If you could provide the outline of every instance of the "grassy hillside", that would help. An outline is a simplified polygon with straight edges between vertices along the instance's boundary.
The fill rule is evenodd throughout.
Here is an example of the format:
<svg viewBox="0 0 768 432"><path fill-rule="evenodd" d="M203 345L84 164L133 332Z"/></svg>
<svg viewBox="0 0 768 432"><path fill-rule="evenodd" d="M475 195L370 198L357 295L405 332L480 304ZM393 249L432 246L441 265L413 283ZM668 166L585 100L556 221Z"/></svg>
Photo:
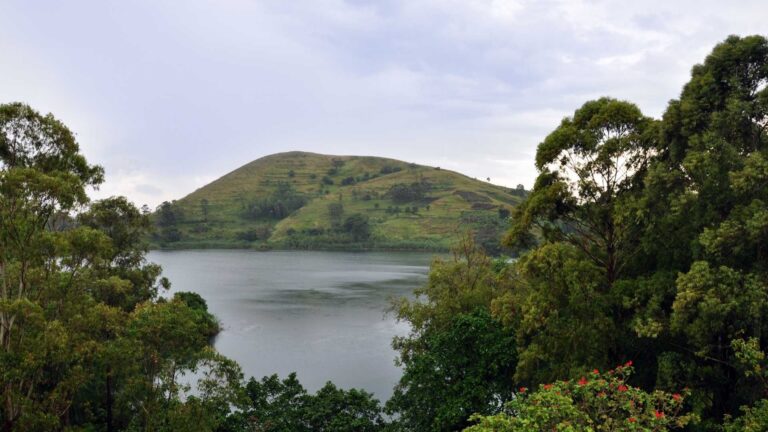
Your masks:
<svg viewBox="0 0 768 432"><path fill-rule="evenodd" d="M493 249L499 232L505 228L507 212L522 199L524 191L508 189L470 178L455 172L378 157L332 156L301 152L290 152L267 156L245 165L173 203L164 203L154 215L158 228L154 241L156 246L177 248L192 247L271 247L325 249L332 248L355 249L368 248L391 249L447 249L461 232L470 231Z"/></svg>

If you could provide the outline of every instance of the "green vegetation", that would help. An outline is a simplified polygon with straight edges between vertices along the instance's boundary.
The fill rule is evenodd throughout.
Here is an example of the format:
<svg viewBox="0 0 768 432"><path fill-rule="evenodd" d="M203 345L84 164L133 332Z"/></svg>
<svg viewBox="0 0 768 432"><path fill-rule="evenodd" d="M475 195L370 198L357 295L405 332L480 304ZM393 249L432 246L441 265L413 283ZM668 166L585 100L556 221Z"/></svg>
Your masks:
<svg viewBox="0 0 768 432"><path fill-rule="evenodd" d="M504 243L528 249L515 261L491 258L473 233L462 236L451 259L434 261L427 284L416 291L417 298L396 300L392 311L411 326L411 333L392 342L404 371L392 399L383 406L364 391L338 389L331 383L310 396L293 375L282 381L275 376L245 382L237 365L213 351L208 342L219 326L198 294L180 292L168 301L158 294L169 285L156 266L144 261L150 218L121 197L88 203L85 188L102 182L102 170L87 163L68 129L51 116L42 116L23 104L0 105L0 377L0 420L3 430L172 431L544 431L764 431L768 423L768 86L768 39L732 37L715 47L659 121L644 116L633 103L607 98L586 102L540 143L535 160L540 174L531 193L508 215L501 206L511 193L441 170L376 159L293 154L255 162L176 203L163 204L154 215L156 241L179 243L187 236L225 230L264 242L295 241L294 247L314 247L309 238L322 238L339 245L403 244L406 238L427 243L434 239L417 228L420 215L469 206L482 214L462 213L463 221L481 224L488 215L511 223ZM278 223L274 209L290 208L297 196L308 201ZM265 193L246 196L234 207L227 199L255 184ZM197 392L191 395L179 376L198 371ZM382 227L391 227L404 238L381 239ZM316 181L285 185L286 178ZM316 182L324 171L334 182Z"/></svg>
<svg viewBox="0 0 768 432"><path fill-rule="evenodd" d="M756 37L729 37L694 71L679 100L672 100L662 120L646 118L633 103L607 98L586 102L544 139L538 149L535 162L540 174L532 191L512 213L512 224L504 242L528 249L515 263L487 263L466 245L455 266L437 262L419 301L398 303L398 316L412 324L413 334L395 343L405 370L397 394L388 404L396 409L403 430L456 430L472 422L466 411L477 411L472 431L607 430L765 430L768 392L765 355L768 305L768 131L768 40ZM461 389L463 380L476 377L470 364L461 369L467 373L456 379L447 363L437 363L445 349L431 341L452 334L451 319L461 319L479 307L514 336L515 357L499 349L500 334L488 342L481 338L498 330L462 333L472 341L452 336L464 346L482 345L474 351L491 357L475 361L509 368L514 396L498 389L499 377L490 374L472 388L497 388L483 407L438 389L443 381ZM606 373L596 371L629 364ZM428 358L435 367L421 367ZM464 351L450 357L459 362Z"/></svg>
<svg viewBox="0 0 768 432"><path fill-rule="evenodd" d="M0 424L4 431L92 430L213 430L222 408L238 402L240 367L213 351L206 341L216 331L202 299L183 294L169 301L159 297L158 290L169 287L168 281L159 278L160 268L145 261L146 246L143 241L151 225L149 219L124 198L111 198L87 205L86 187L100 184L104 176L100 167L89 165L80 152L71 132L51 115L44 116L19 103L0 106L0 273L0 401ZM187 386L178 381L181 374L203 369L208 372L200 379L196 396L183 397Z"/></svg>
<svg viewBox="0 0 768 432"><path fill-rule="evenodd" d="M347 391L338 388L329 382L313 395L307 393L294 374L290 374L286 379L281 380L275 375L264 377L259 381L251 378L245 387L247 401L243 410L229 416L222 430L243 431L251 430L277 432L306 432L323 431L346 432L370 432L383 431L385 426L379 402L368 393L354 389Z"/></svg>
<svg viewBox="0 0 768 432"><path fill-rule="evenodd" d="M541 385L536 392L530 392L524 387L518 389L517 395L507 406L507 411L493 416L476 416L472 419L480 423L465 430L469 432L516 432L561 430L606 432L659 431L682 428L697 419L693 414L681 414L684 408L686 394L671 394L661 391L647 392L629 385L627 380L633 370L631 362L604 373L595 370L578 379L562 381Z"/></svg>
<svg viewBox="0 0 768 432"><path fill-rule="evenodd" d="M506 228L506 221L498 215L508 212L524 198L525 190L508 189L472 179L454 172L377 157L331 156L299 152L291 152L268 156L250 163L173 203L162 203L153 215L157 230L152 238L154 247L171 248L204 248L208 247L330 249L407 249L446 250L456 242L462 231L469 230L483 237L482 245L494 253L502 253L500 237ZM361 232L345 223L346 219L355 215L357 221L367 220L367 232Z"/></svg>

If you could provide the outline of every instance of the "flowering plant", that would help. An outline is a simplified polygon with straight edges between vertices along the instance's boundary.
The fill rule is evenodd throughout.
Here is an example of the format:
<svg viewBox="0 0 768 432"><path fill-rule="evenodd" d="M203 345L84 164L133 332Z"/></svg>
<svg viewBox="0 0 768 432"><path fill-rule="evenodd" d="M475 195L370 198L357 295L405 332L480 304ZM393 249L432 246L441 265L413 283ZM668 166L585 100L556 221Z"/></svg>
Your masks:
<svg viewBox="0 0 768 432"><path fill-rule="evenodd" d="M473 416L477 424L464 430L470 432L503 432L532 431L585 432L610 431L614 432L633 431L665 431L683 427L696 418L694 414L683 414L683 402L689 393L688 389L672 394L661 391L647 392L626 383L633 370L632 361L603 373L596 370L575 380L560 381L542 385L535 391L530 391L526 388L519 389L514 400L509 403L505 412L492 416Z"/></svg>

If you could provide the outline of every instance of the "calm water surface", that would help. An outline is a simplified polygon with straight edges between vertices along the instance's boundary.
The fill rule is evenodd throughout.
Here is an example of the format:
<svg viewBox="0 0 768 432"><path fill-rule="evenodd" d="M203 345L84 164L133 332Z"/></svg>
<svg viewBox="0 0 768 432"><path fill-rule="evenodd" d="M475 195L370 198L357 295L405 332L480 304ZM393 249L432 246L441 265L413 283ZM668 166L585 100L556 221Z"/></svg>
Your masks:
<svg viewBox="0 0 768 432"><path fill-rule="evenodd" d="M278 374L282 377L295 370L302 384L312 392L329 380L344 388L358 387L372 392L382 401L389 398L401 372L394 364L395 354L390 345L393 336L407 334L408 326L385 314L392 296L406 296L425 282L432 254L379 252L359 253L341 252L202 250L198 251L151 251L149 259L161 265L172 284L172 291L195 291L206 299L210 310L222 322L223 330L215 340L216 350L240 363L246 377Z"/></svg>

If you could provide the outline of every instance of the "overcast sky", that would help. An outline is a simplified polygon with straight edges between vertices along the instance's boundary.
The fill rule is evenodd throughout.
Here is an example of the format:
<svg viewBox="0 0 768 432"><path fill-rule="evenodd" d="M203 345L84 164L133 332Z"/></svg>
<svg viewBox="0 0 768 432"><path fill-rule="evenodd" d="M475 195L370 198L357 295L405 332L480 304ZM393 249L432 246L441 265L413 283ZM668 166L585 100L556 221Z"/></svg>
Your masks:
<svg viewBox="0 0 768 432"><path fill-rule="evenodd" d="M677 97L693 66L729 34L747 35L768 32L768 1L602 1L396 0L388 1L340 0L288 1L225 0L67 1L1 0L0 5L0 102L23 101L43 112L51 112L74 130L89 161L105 166L108 180L94 196L125 195L141 206L179 197L254 159L277 152L299 150L331 154L376 155L447 168L499 184L532 186L536 173L532 163L536 145L565 117L587 100L605 95L635 101L647 115L659 117L669 99Z"/></svg>

